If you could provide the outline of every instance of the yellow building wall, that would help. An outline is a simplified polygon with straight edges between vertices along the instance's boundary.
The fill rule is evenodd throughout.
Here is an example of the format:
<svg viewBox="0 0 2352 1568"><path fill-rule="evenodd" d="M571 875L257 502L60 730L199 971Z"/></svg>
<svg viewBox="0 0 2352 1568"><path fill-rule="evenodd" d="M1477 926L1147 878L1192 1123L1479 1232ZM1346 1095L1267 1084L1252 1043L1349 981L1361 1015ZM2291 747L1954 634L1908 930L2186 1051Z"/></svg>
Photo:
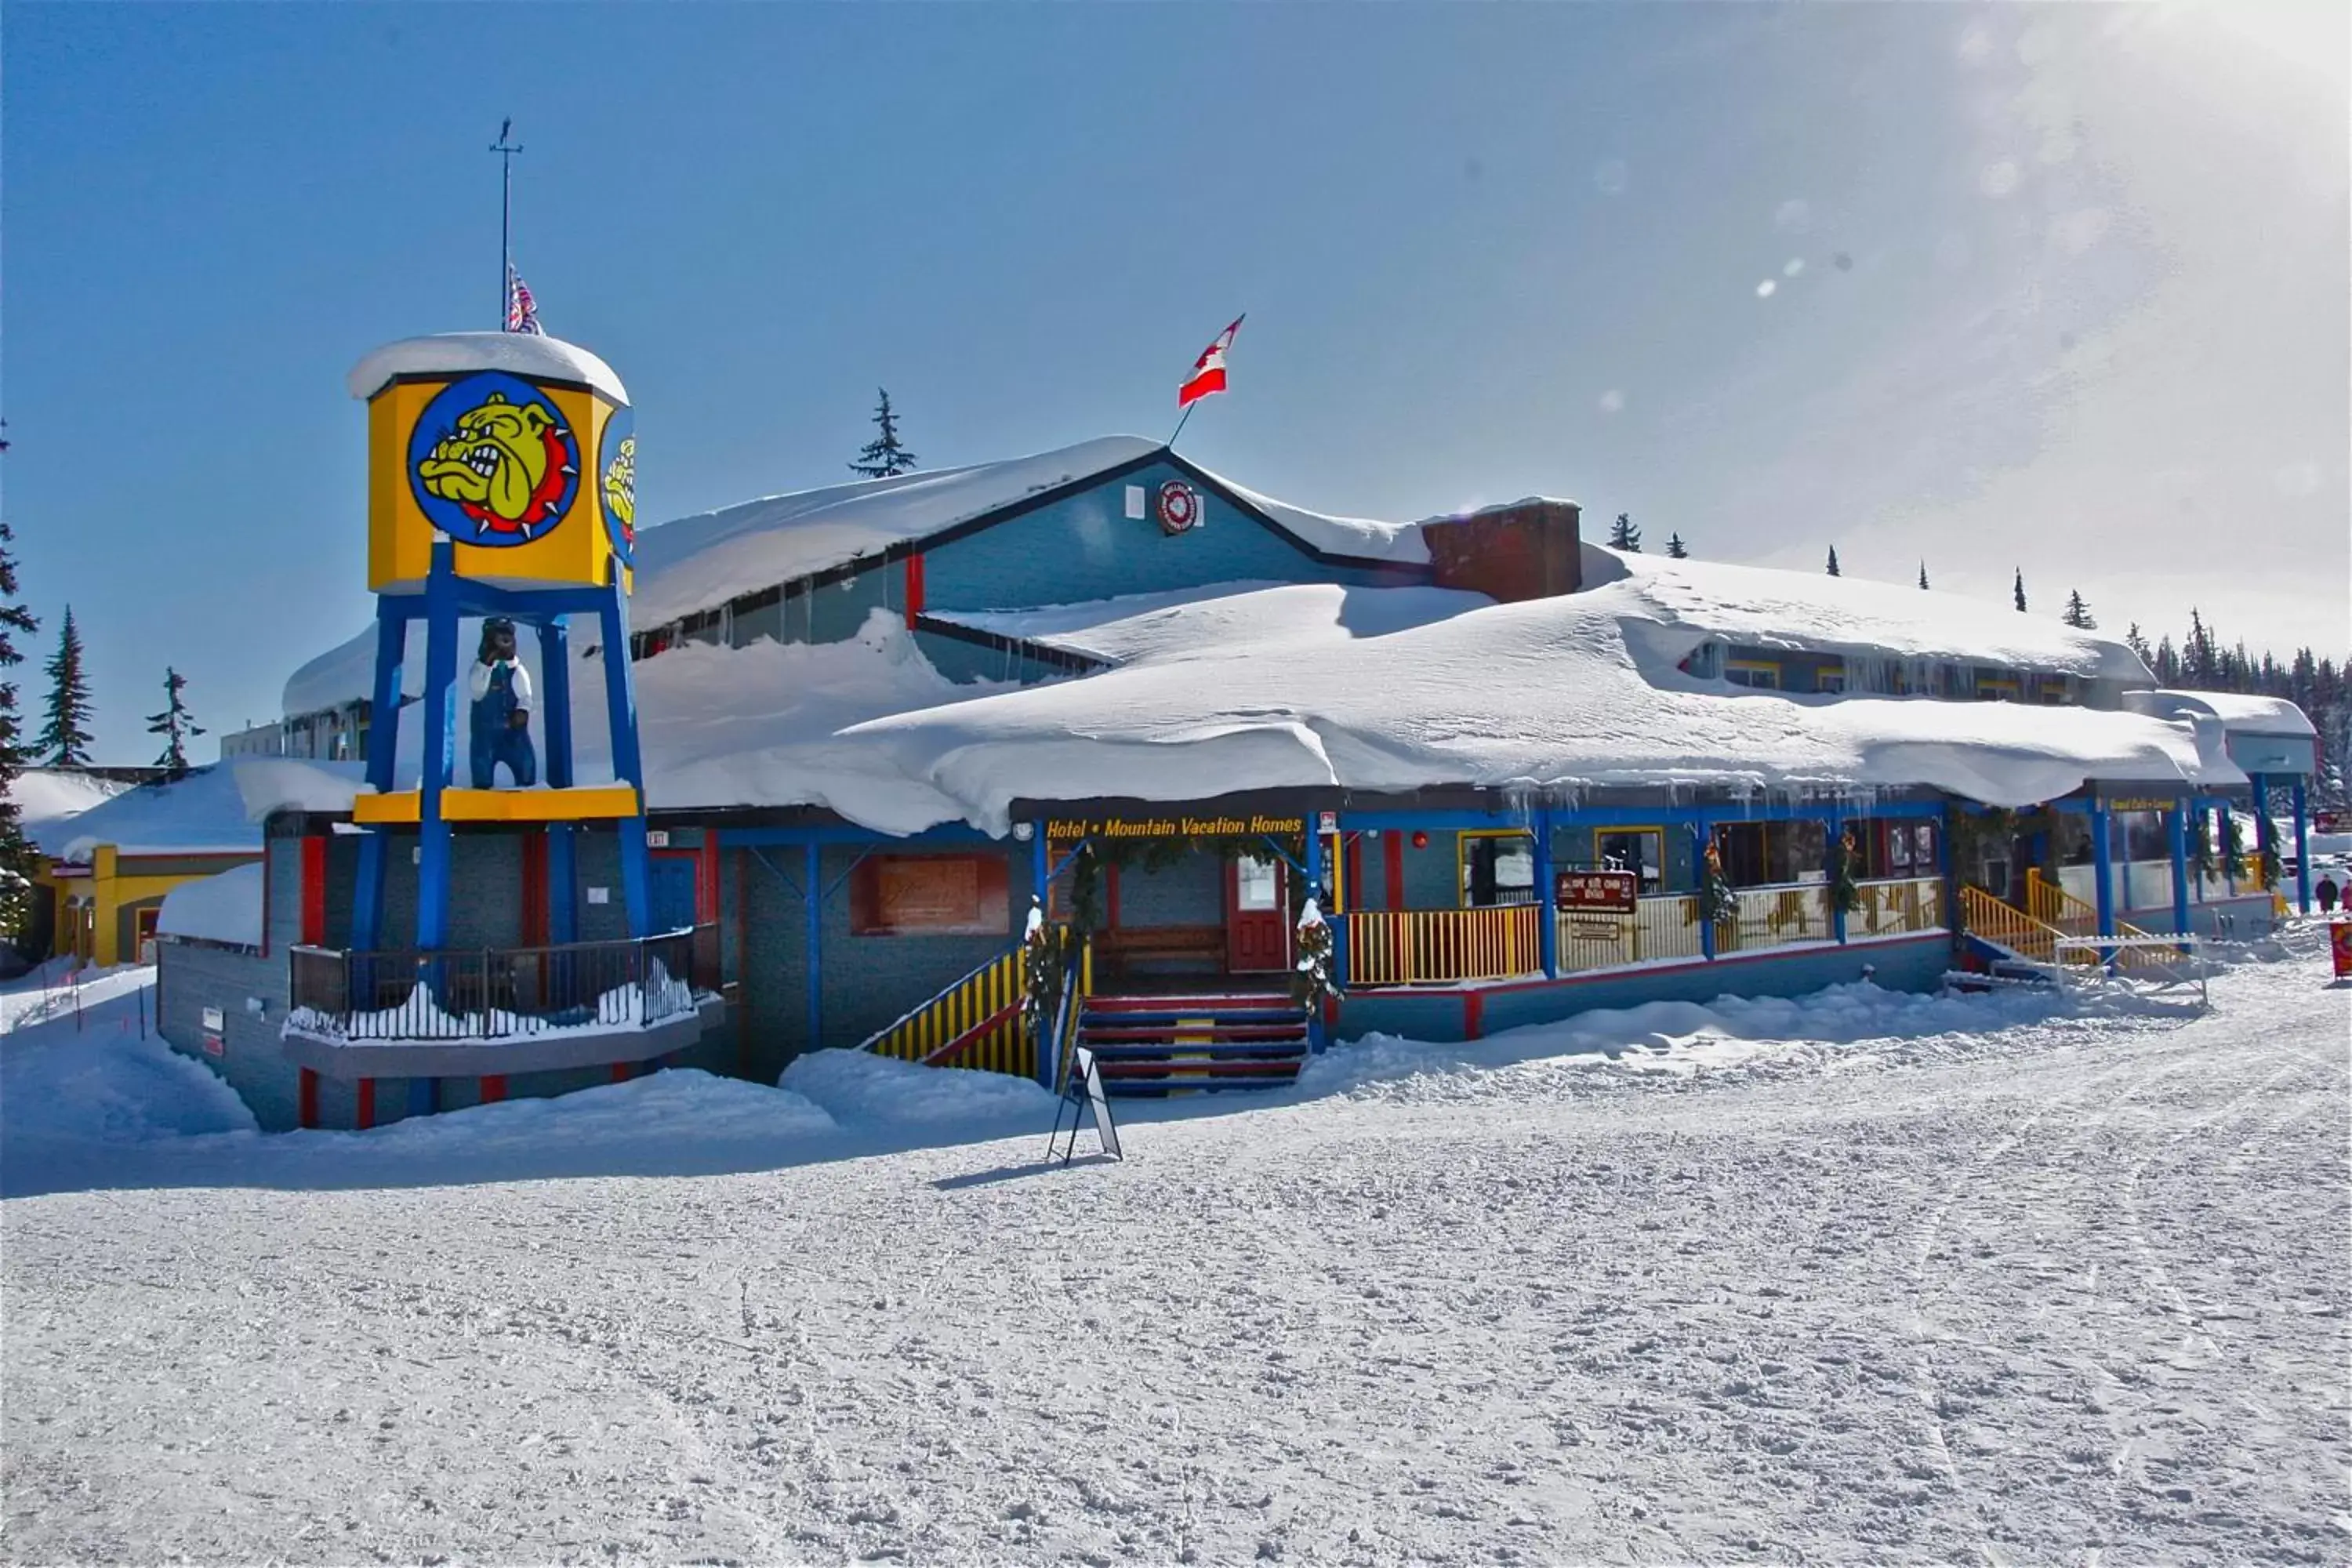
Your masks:
<svg viewBox="0 0 2352 1568"><path fill-rule="evenodd" d="M59 955L73 954L85 964L102 967L137 961L136 952L124 952L121 916L124 908L162 897L181 884L260 860L259 853L205 857L200 868L163 872L142 868L148 858L121 856L115 846L100 845L90 857L89 876L58 876L47 861L34 881L50 889L56 918L54 947ZM89 900L87 909L68 910L68 900L78 897ZM180 863L198 858L179 856L167 858Z"/></svg>

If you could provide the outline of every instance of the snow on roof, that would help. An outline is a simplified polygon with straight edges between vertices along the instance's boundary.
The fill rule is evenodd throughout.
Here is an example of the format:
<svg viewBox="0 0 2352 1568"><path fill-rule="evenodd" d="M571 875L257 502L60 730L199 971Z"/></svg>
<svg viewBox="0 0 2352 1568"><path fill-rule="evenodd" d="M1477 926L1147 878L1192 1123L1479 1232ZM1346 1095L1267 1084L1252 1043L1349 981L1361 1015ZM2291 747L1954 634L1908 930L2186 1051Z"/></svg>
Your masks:
<svg viewBox="0 0 2352 1568"><path fill-rule="evenodd" d="M1493 602L1479 593L1427 587L1363 588L1328 584L1241 582L1160 594L1125 595L1099 601L1014 612L934 611L929 617L1113 663L1216 647L1236 633L1295 643L1374 637L1443 619Z"/></svg>
<svg viewBox="0 0 2352 1568"><path fill-rule="evenodd" d="M2163 717L2175 717L2184 713L2205 713L2220 719L2228 732L2277 736L2315 736L2315 727L2299 707L2289 700L2250 694L2156 689L2126 694L2126 705L2135 710Z"/></svg>
<svg viewBox="0 0 2352 1568"><path fill-rule="evenodd" d="M1036 494L1087 479L1153 453L1160 444L1136 437L1109 437L1022 458L866 480L765 498L647 528L638 534L631 621L638 629L658 626L751 591L803 578L967 522Z"/></svg>
<svg viewBox="0 0 2352 1568"><path fill-rule="evenodd" d="M1211 473L1215 481L1262 511L1286 530L1323 552L1360 559L1404 563L1426 563L1430 557L1419 525L1318 513L1274 499Z"/></svg>
<svg viewBox="0 0 2352 1568"><path fill-rule="evenodd" d="M120 794L79 815L34 828L29 836L43 853L65 860L85 860L98 845L111 845L121 853L142 855L260 853L262 831L244 808L234 765L216 764L194 770L178 781L144 784Z"/></svg>
<svg viewBox="0 0 2352 1568"><path fill-rule="evenodd" d="M257 860L210 877L190 879L167 891L159 911L157 929L161 933L258 948L262 942L265 866Z"/></svg>
<svg viewBox="0 0 2352 1568"><path fill-rule="evenodd" d="M958 801L976 826L1001 830L1014 798L1200 799L1253 787L1334 786L1377 791L1458 784L1559 792L1613 785L1786 790L1932 786L1992 805L2024 805L2067 793L2089 779L2240 783L2215 733L2130 713L1991 703L1749 693L1683 676L1656 645L1676 624L1641 574L1576 595L1485 607L1381 636L1301 642L1291 638L1283 595L1274 590L1218 600L1216 636L1205 644L1160 650L1108 672L871 721L842 737L886 747L902 772ZM866 825L904 833L928 825L853 809Z"/></svg>
<svg viewBox="0 0 2352 1568"><path fill-rule="evenodd" d="M616 374L599 356L580 346L544 335L497 331L435 334L397 341L369 353L350 373L346 384L352 397L367 400L397 375L501 370L520 375L586 384L619 404L627 405L627 394Z"/></svg>
<svg viewBox="0 0 2352 1568"><path fill-rule="evenodd" d="M2145 664L2119 639L2069 626L2053 616L2032 615L1956 595L1855 578L1625 552L1587 542L1581 551L1587 588L1624 582L1661 624L1751 647L1893 657L2007 667L2143 684L2153 679Z"/></svg>
<svg viewBox="0 0 2352 1568"><path fill-rule="evenodd" d="M50 768L26 768L10 787L9 795L19 810L21 823L28 832L35 827L77 816L132 787L128 783L99 777L72 769Z"/></svg>

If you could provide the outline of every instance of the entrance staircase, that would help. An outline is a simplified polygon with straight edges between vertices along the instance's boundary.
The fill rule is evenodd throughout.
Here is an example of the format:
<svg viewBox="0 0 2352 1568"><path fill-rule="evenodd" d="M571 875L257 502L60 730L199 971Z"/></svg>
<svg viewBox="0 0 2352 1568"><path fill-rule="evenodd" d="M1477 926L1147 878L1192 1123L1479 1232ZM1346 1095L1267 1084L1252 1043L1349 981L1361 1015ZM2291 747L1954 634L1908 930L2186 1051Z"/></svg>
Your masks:
<svg viewBox="0 0 2352 1568"><path fill-rule="evenodd" d="M1947 982L1959 989L1985 989L2005 985L2049 986L2073 976L2126 973L2149 981L2170 982L2182 978L2193 965L2201 975L2190 940L2168 938L2118 921L2103 938L2098 931L2095 908L2029 871L2026 886L2029 910L2021 910L1972 885L1960 888L1965 942L1984 965L1983 971L1948 973ZM2084 942L2115 939L2112 949L2086 947Z"/></svg>
<svg viewBox="0 0 2352 1568"><path fill-rule="evenodd" d="M1190 1090L1256 1090L1293 1086L1311 1049L1308 1015L1286 994L1189 994L1173 995L1098 995L1083 998L1076 1038L1095 1054L1108 1094L1123 1097L1160 1097Z"/></svg>

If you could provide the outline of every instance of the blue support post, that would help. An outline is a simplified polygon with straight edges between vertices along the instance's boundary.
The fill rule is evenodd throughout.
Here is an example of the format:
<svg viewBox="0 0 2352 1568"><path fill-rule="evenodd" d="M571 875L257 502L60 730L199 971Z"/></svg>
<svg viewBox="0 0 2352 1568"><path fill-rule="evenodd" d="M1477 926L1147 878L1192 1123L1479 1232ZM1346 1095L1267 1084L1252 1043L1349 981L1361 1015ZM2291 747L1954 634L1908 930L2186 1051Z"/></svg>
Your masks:
<svg viewBox="0 0 2352 1568"><path fill-rule="evenodd" d="M1692 824L1694 866L1699 890L1699 938L1703 960L1713 961L1716 957L1716 922L1706 909L1708 879L1706 854L1711 829L1706 818L1699 816Z"/></svg>
<svg viewBox="0 0 2352 1568"><path fill-rule="evenodd" d="M823 1020L821 961L824 888L822 880L821 847L813 840L804 847L805 952L806 1015L809 1050L821 1049Z"/></svg>
<svg viewBox="0 0 2352 1568"><path fill-rule="evenodd" d="M1558 905L1552 858L1552 816L1549 806L1538 807L1535 814L1534 871L1539 900L1539 963L1547 979L1558 979Z"/></svg>
<svg viewBox="0 0 2352 1568"><path fill-rule="evenodd" d="M2191 801L2185 797L2177 799L2169 816L2169 848L2171 866L2171 885L2175 931L2185 934L2190 931L2188 839L2188 819L2193 808Z"/></svg>
<svg viewBox="0 0 2352 1568"><path fill-rule="evenodd" d="M370 717L369 752L366 762L367 783L379 794L391 792L396 784L400 698L403 681L407 619L397 599L379 595L375 679ZM381 827L367 828L361 842L350 948L365 952L377 948L382 917L384 866L389 845L387 833Z"/></svg>
<svg viewBox="0 0 2352 1568"><path fill-rule="evenodd" d="M1044 823L1034 824L1030 846L1030 881L1036 910L1046 912L1052 869ZM1053 1020L1047 1019L1036 1030L1033 1042L1035 1080L1049 1090L1053 1089L1054 1052ZM1076 1005L1075 999L1065 995L1065 1005Z"/></svg>
<svg viewBox="0 0 2352 1568"><path fill-rule="evenodd" d="M2090 818L2095 851L2095 882L2097 930L2100 936L2113 936L2115 926L2110 823L2111 816L2104 801L2094 800L2090 807Z"/></svg>
<svg viewBox="0 0 2352 1568"><path fill-rule="evenodd" d="M2291 786L2295 858L2297 863L2296 884L2297 907L2300 912L2308 916L2311 904L2311 884L2306 826L2307 802L2306 786L2299 774Z"/></svg>
<svg viewBox="0 0 2352 1568"><path fill-rule="evenodd" d="M1833 804L1828 810L1824 821L1826 855L1837 858L1843 875L1851 878L1853 874L1853 868L1844 864L1843 847L1843 812ZM1847 942L1847 912L1837 905L1834 885L1824 890L1829 904L1833 939L1840 946Z"/></svg>
<svg viewBox="0 0 2352 1568"><path fill-rule="evenodd" d="M567 617L559 614L538 626L541 670L541 718L546 753L544 774L550 788L568 788L576 784ZM555 822L548 826L548 940L556 944L578 941L577 827L570 822Z"/></svg>
<svg viewBox="0 0 2352 1568"><path fill-rule="evenodd" d="M636 813L617 822L624 900L631 936L651 935L649 854L646 836L645 779L635 721L625 598L618 573L599 605L613 763L616 779L634 787L638 801Z"/></svg>
<svg viewBox="0 0 2352 1568"><path fill-rule="evenodd" d="M427 654L425 689L423 768L420 784L420 846L415 946L425 952L441 949L446 942L450 896L451 834L443 812L443 795L450 782L454 759L457 616L453 546L445 539L434 542L426 587Z"/></svg>
<svg viewBox="0 0 2352 1568"><path fill-rule="evenodd" d="M438 1112L440 1100L440 1080L436 1078L413 1078L408 1080L408 1113L412 1116L429 1116Z"/></svg>

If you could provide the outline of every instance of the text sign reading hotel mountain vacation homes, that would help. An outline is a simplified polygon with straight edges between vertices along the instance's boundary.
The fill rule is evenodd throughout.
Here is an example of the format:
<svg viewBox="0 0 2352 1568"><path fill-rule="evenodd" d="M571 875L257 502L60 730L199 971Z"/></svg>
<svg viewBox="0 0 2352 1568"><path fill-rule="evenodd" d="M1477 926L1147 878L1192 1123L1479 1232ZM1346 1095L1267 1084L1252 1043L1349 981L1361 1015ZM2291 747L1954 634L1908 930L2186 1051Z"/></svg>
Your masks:
<svg viewBox="0 0 2352 1568"><path fill-rule="evenodd" d="M1083 837L1132 838L1224 837L1249 835L1301 835L1306 823L1302 816L1277 816L1254 814L1247 816L1197 816L1179 815L1165 817L1049 819L1045 830L1050 838L1066 840Z"/></svg>

